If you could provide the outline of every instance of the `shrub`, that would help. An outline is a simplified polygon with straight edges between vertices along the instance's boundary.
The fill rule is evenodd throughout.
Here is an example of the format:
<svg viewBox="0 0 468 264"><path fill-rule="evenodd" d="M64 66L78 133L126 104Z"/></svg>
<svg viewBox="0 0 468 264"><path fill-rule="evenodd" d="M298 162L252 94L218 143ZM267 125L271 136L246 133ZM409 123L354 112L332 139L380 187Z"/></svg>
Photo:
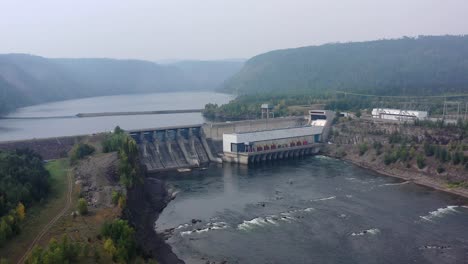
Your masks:
<svg viewBox="0 0 468 264"><path fill-rule="evenodd" d="M77 208L80 215L86 215L88 212L87 202L84 198L80 198L78 201L78 205L77 207L79 208Z"/></svg>
<svg viewBox="0 0 468 264"><path fill-rule="evenodd" d="M20 217L14 209L12 209L9 214L5 215L0 218L0 247L2 247L7 241L7 240L20 233L20 221L21 223Z"/></svg>
<svg viewBox="0 0 468 264"><path fill-rule="evenodd" d="M418 154L417 157L417 165L419 169L423 169L426 165L425 162L425 158L420 154Z"/></svg>
<svg viewBox="0 0 468 264"><path fill-rule="evenodd" d="M127 201L125 196L122 195L122 197L121 195L118 201L118 204L119 208L123 209L126 205L126 201Z"/></svg>
<svg viewBox="0 0 468 264"><path fill-rule="evenodd" d="M449 182L447 183L447 187L452 188L467 188L468 186L468 182L464 181L459 181L461 182Z"/></svg>
<svg viewBox="0 0 468 264"><path fill-rule="evenodd" d="M124 133L124 130L119 127L121 126L116 126L114 129L113 133L118 134L120 134Z"/></svg>
<svg viewBox="0 0 468 264"><path fill-rule="evenodd" d="M398 159L402 161L407 161L409 156L408 148L405 146L400 146L400 147L398 151L397 158Z"/></svg>
<svg viewBox="0 0 468 264"><path fill-rule="evenodd" d="M79 143L74 146L71 151L71 156L70 158L72 162L76 162L76 161L94 153L95 149L94 147L87 144L81 143Z"/></svg>
<svg viewBox="0 0 468 264"><path fill-rule="evenodd" d="M118 126L112 134L107 136L107 137L103 142L103 152L107 152L118 151L119 159L119 165L118 169L119 175L119 179L120 183L126 187L132 187L134 183L139 183L143 182L143 178L139 177L140 175L139 170L138 153L138 149L137 144L134 139L129 136L122 131Z"/></svg>
<svg viewBox="0 0 468 264"><path fill-rule="evenodd" d="M81 252L81 245L76 242L70 242L67 236L65 234L60 242L59 242L52 238L48 246L44 249L40 247L35 247L30 255L26 261L27 264L40 263L74 263L78 262L78 259Z"/></svg>
<svg viewBox="0 0 468 264"><path fill-rule="evenodd" d="M112 257L114 261L119 262L128 263L135 256L136 252L136 246L134 238L134 229L128 225L128 222L120 219L118 219L104 224L101 233L105 240L105 244L104 246L106 250Z"/></svg>
<svg viewBox="0 0 468 264"><path fill-rule="evenodd" d="M374 141L373 146L373 147L376 151L376 154L379 155L383 152L381 150L383 146L379 141Z"/></svg>
<svg viewBox="0 0 468 264"><path fill-rule="evenodd" d="M403 138L398 131L394 131L389 137L389 143L393 144L402 142L403 140Z"/></svg>
<svg viewBox="0 0 468 264"><path fill-rule="evenodd" d="M437 172L437 173L441 174L441 173L445 172L445 168L441 165L439 165L436 170Z"/></svg>
<svg viewBox="0 0 468 264"><path fill-rule="evenodd" d="M16 208L16 214L19 220L22 221L23 221L26 216L26 213L25 206L20 202Z"/></svg>
<svg viewBox="0 0 468 264"><path fill-rule="evenodd" d="M463 152L459 151L456 151L452 156L452 163L455 165L457 165L464 162L464 156Z"/></svg>
<svg viewBox="0 0 468 264"><path fill-rule="evenodd" d="M360 118L362 115L361 110L357 110L355 116L356 114L356 117Z"/></svg>
<svg viewBox="0 0 468 264"><path fill-rule="evenodd" d="M435 149L434 145L430 144L427 142L425 142L424 145L424 149L425 155L429 157L429 156L433 156L435 153Z"/></svg>
<svg viewBox="0 0 468 264"><path fill-rule="evenodd" d="M394 157L391 152L386 152L386 154L384 156L384 161L385 165L389 165L393 163L394 161Z"/></svg>
<svg viewBox="0 0 468 264"><path fill-rule="evenodd" d="M118 203L118 201L121 195L122 195L120 191L114 191L116 190L112 191L112 203L115 205L119 204Z"/></svg>
<svg viewBox="0 0 468 264"><path fill-rule="evenodd" d="M132 187L134 183L142 183L144 178L140 177L138 161L138 150L136 142L130 137L126 136L119 151L119 167L118 167L120 183L126 187Z"/></svg>
<svg viewBox="0 0 468 264"><path fill-rule="evenodd" d="M106 136L106 137L102 143L103 148L103 152L107 153L110 152L119 151L127 137L127 136L122 129L121 130L119 126L117 126L112 134Z"/></svg>
<svg viewBox="0 0 468 264"><path fill-rule="evenodd" d="M441 147L440 150L439 156L439 160L444 163L450 160L451 159L450 154L445 148Z"/></svg>
<svg viewBox="0 0 468 264"><path fill-rule="evenodd" d="M367 151L368 150L368 146L367 143L363 143L359 145L359 154L360 156L364 155Z"/></svg>
<svg viewBox="0 0 468 264"><path fill-rule="evenodd" d="M416 153L416 149L413 147L411 147L409 151L409 160L411 160L415 157Z"/></svg>
<svg viewBox="0 0 468 264"><path fill-rule="evenodd" d="M109 239L106 239L103 246L105 251L112 256L114 256L117 252L117 250L114 244L112 239L108 238Z"/></svg>
<svg viewBox="0 0 468 264"><path fill-rule="evenodd" d="M126 198L124 194L119 191L113 191L112 194L112 203L119 206L119 208L123 209L125 207L126 203Z"/></svg>

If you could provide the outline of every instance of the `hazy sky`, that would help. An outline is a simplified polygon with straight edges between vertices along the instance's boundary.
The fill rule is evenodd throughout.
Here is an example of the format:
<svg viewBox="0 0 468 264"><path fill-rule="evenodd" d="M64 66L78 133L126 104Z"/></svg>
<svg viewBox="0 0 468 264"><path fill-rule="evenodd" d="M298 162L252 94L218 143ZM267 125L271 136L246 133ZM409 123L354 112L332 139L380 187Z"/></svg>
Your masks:
<svg viewBox="0 0 468 264"><path fill-rule="evenodd" d="M326 0L320 1L306 0L149 0L0 0L0 53L29 53L49 57L93 57L134 58L151 60L174 59L202 59L247 58L270 50L335 42L370 40L405 36L456 34L468 34L468 0Z"/></svg>

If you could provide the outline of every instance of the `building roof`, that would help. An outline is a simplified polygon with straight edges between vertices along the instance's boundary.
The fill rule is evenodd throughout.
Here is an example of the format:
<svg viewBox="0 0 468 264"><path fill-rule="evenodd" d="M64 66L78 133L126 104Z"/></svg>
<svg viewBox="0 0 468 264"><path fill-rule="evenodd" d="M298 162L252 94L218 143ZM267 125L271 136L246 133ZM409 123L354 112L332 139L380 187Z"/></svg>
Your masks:
<svg viewBox="0 0 468 264"><path fill-rule="evenodd" d="M427 111L406 110L398 109L375 108L374 108L372 111L372 115L377 115L381 114L394 115L409 116L413 116L421 118L427 117L428 114Z"/></svg>
<svg viewBox="0 0 468 264"><path fill-rule="evenodd" d="M317 134L321 134L323 130L323 126L304 126L302 127L298 127L279 129L261 131L240 133L224 134L223 133L223 137L229 138L232 143L236 143L253 142L270 140L286 138L306 136L309 136Z"/></svg>

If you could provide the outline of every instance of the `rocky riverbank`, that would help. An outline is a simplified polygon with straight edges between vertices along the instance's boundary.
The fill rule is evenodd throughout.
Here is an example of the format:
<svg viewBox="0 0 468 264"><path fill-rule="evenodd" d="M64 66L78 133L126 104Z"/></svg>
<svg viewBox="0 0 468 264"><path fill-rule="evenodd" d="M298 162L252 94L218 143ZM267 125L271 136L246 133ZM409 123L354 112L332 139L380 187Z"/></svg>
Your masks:
<svg viewBox="0 0 468 264"><path fill-rule="evenodd" d="M446 180L442 178L438 178L433 175L426 174L423 170L419 170L414 166L410 168L397 167L399 165L388 166L379 162L367 160L358 155L349 155L344 156L336 155L337 151L331 151L337 147L328 146L322 154L326 156L349 162L355 165L375 172L384 175L397 178L441 191L460 196L464 198L468 198L468 189L463 187L453 188L449 188Z"/></svg>
<svg viewBox="0 0 468 264"><path fill-rule="evenodd" d="M137 185L127 191L127 207L124 213L124 217L135 227L137 243L142 250L144 255L150 257L154 257L159 263L163 264L184 263L172 251L171 247L165 242L164 237L156 233L154 226L156 221L163 209L167 206L168 202L172 199L172 195L168 191L164 181L157 179L147 177L144 184Z"/></svg>
<svg viewBox="0 0 468 264"><path fill-rule="evenodd" d="M339 118L333 125L329 143L323 151L325 155L341 159L385 175L399 178L442 191L468 198L468 137L465 136L466 128L460 125L446 125L427 123L404 123L376 121L371 119L347 118Z"/></svg>

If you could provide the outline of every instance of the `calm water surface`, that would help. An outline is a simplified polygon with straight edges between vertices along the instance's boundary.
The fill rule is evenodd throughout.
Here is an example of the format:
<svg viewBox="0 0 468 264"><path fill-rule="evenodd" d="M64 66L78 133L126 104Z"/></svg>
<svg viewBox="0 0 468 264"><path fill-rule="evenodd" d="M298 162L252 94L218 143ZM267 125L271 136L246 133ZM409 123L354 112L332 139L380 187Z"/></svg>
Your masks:
<svg viewBox="0 0 468 264"><path fill-rule="evenodd" d="M205 171L192 172L183 176L170 176L169 181L179 192L175 200L171 201L155 224L158 231L175 228L173 235L168 240L176 253L188 263L204 263L208 261L238 263L468 263L468 211L466 202L452 196L410 183L398 181L392 178L375 174L338 160L317 156L301 160L285 161L258 167L250 167L231 165L215 166ZM191 220L200 218L201 222L193 224Z"/></svg>
<svg viewBox="0 0 468 264"><path fill-rule="evenodd" d="M169 110L180 109L202 109L206 103L214 103L223 104L234 98L231 95L209 92L183 92L179 93L161 93L108 96L62 101L21 108L7 116L20 118L31 117L50 117L73 116L79 113L133 111ZM131 129L166 126L196 124L203 123L204 119L200 113L191 113L187 114L149 115L119 116L84 118L61 118L39 119L0 119L0 141L73 135L88 134L99 132L110 131L118 124L125 129Z"/></svg>

